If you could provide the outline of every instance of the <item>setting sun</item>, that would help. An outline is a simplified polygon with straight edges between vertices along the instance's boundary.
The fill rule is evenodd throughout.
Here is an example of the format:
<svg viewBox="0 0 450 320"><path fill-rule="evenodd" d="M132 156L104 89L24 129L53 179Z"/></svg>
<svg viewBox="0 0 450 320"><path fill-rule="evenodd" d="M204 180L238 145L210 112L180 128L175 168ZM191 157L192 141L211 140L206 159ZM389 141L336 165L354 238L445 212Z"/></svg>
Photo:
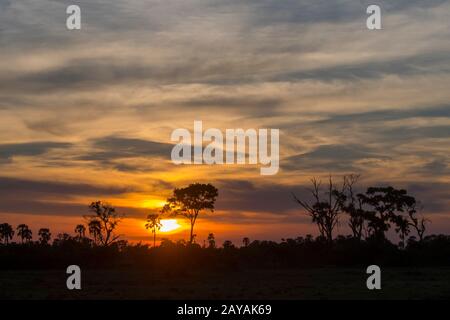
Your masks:
<svg viewBox="0 0 450 320"><path fill-rule="evenodd" d="M164 219L162 220L161 221L161 226L160 231L163 232L170 232L175 230L181 227L180 223L179 225L176 219Z"/></svg>

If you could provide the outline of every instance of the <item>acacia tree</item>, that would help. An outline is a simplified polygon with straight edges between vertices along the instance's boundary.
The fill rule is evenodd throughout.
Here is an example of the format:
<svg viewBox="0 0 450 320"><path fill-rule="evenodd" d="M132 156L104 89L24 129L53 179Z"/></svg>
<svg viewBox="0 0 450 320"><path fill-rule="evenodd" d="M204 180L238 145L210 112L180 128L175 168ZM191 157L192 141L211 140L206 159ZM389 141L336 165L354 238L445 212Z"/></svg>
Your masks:
<svg viewBox="0 0 450 320"><path fill-rule="evenodd" d="M333 182L331 175L328 181L328 185L325 192L322 192L321 185L321 181L315 178L311 179L312 187L309 191L313 197L313 201L310 203L304 200L299 199L295 194L292 194L295 201L303 207L309 216L311 216L312 220L318 227L320 235L330 243L333 241L333 231L339 222L339 214L341 213L341 209L346 198L344 193L346 186L346 180L344 179L342 186L338 189Z"/></svg>
<svg viewBox="0 0 450 320"><path fill-rule="evenodd" d="M23 224L20 224L17 228L17 234L21 239L22 245L24 242L25 239L27 242L31 241L32 237L32 232L27 225Z"/></svg>
<svg viewBox="0 0 450 320"><path fill-rule="evenodd" d="M390 229L392 222L395 226L395 229L403 243L404 244L405 237L410 233L410 225L408 209L416 206L416 199L408 194L406 190L389 187L369 187L365 194L360 194L358 195L363 204L370 206L372 210L366 212L366 217L370 234L377 240L382 240L386 239L385 233Z"/></svg>
<svg viewBox="0 0 450 320"><path fill-rule="evenodd" d="M12 240L14 233L13 227L7 223L2 223L4 224L0 224L0 239L6 244L10 243L9 242L9 240Z"/></svg>
<svg viewBox="0 0 450 320"><path fill-rule="evenodd" d="M153 247L156 247L156 231L160 229L162 225L161 222L161 218L159 214L149 214L147 217L147 221L146 226L145 224L146 229L151 229L151 231L153 234L153 241L154 239Z"/></svg>
<svg viewBox="0 0 450 320"><path fill-rule="evenodd" d="M204 210L209 210L213 213L216 199L218 196L218 189L210 184L206 184L194 183L185 188L175 189L173 193L173 196L167 199L167 204L164 206L163 211L176 216L182 216L186 218L190 221L190 238L189 243L191 244L194 242L195 236L193 232L195 223L200 212Z"/></svg>
<svg viewBox="0 0 450 320"><path fill-rule="evenodd" d="M47 228L40 228L38 232L39 238L39 242L43 245L47 245L49 242L51 238L51 234L49 229Z"/></svg>
<svg viewBox="0 0 450 320"><path fill-rule="evenodd" d="M92 211L93 215L84 216L86 220L87 219L90 232L95 235L94 241L99 244L103 246L107 246L115 242L121 236L117 235L118 236L114 235L114 231L121 220L122 216L116 212L116 209L109 204L100 201L96 201L91 203L89 207L90 211Z"/></svg>

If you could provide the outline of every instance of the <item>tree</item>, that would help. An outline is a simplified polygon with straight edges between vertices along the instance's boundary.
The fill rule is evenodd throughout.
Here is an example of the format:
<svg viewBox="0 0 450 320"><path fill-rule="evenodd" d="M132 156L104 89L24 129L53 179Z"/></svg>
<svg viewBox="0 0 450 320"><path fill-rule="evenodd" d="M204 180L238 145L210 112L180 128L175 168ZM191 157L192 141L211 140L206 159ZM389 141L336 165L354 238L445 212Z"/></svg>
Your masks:
<svg viewBox="0 0 450 320"><path fill-rule="evenodd" d="M352 231L353 237L358 240L362 240L363 232L365 225L365 219L366 215L364 210L361 198L356 194L355 195L354 186L358 181L360 176L351 174L353 175L344 176L345 194L340 198L346 200L341 203L341 210L349 215L348 225Z"/></svg>
<svg viewBox="0 0 450 320"><path fill-rule="evenodd" d="M75 233L77 233L77 237L79 241L80 241L85 238L86 227L82 224L78 224L75 228Z"/></svg>
<svg viewBox="0 0 450 320"><path fill-rule="evenodd" d="M234 246L232 242L233 241L227 240L225 242L224 240L223 247L225 249L230 249L234 248Z"/></svg>
<svg viewBox="0 0 450 320"><path fill-rule="evenodd" d="M415 215L419 212L418 205L418 204L414 203L414 204L410 206L407 208L407 212L409 217L409 226L413 227L417 233L419 237L419 241L422 242L423 240L424 234L426 230L426 223L430 221L429 220L422 217L420 217L420 218Z"/></svg>
<svg viewBox="0 0 450 320"><path fill-rule="evenodd" d="M146 229L151 229L151 231L153 234L153 241L154 239L153 247L156 247L156 231L160 229L162 225L161 223L161 219L159 214L149 214L147 217L147 221L146 226L145 224Z"/></svg>
<svg viewBox="0 0 450 320"><path fill-rule="evenodd" d="M116 209L107 203L102 203L101 201L97 201L90 204L89 209L95 214L86 216L84 217L87 219L89 228L93 228L92 230L96 237L94 241L98 240L98 243L104 246L108 246L116 241L120 236L114 235L114 231L121 220L122 216L116 212Z"/></svg>
<svg viewBox="0 0 450 320"><path fill-rule="evenodd" d="M27 225L24 224L20 224L17 228L17 235L22 238L21 239L22 245L24 242L25 239L27 242L31 241L32 237L32 232Z"/></svg>
<svg viewBox="0 0 450 320"><path fill-rule="evenodd" d="M7 223L2 223L4 224L0 224L0 239L1 239L3 243L8 244L10 239L11 241L15 233L14 232L13 227Z"/></svg>
<svg viewBox="0 0 450 320"><path fill-rule="evenodd" d="M93 241L95 245L99 244L100 240L99 240L101 232L101 226L100 221L96 220L92 220L88 222L88 224L89 234L93 237Z"/></svg>
<svg viewBox="0 0 450 320"><path fill-rule="evenodd" d="M210 248L214 248L216 247L216 243L214 234L213 233L209 233L207 240L208 242L208 247Z"/></svg>
<svg viewBox="0 0 450 320"><path fill-rule="evenodd" d="M39 242L43 245L47 245L49 242L51 238L51 234L49 229L47 228L40 228L38 232L39 238Z"/></svg>
<svg viewBox="0 0 450 320"><path fill-rule="evenodd" d="M339 191L333 183L332 178L330 175L326 192L322 193L321 186L321 181L314 178L311 181L313 188L309 190L314 199L312 203L299 199L295 194L292 194L295 201L303 207L309 216L311 216L313 222L317 224L320 234L327 242L332 243L333 237L333 230L339 222L339 214L341 213L341 209L345 200L344 192L346 187L346 181L345 179Z"/></svg>
<svg viewBox="0 0 450 320"><path fill-rule="evenodd" d="M194 242L195 236L193 232L195 223L200 212L206 210L214 211L214 206L219 190L210 184L204 184L196 183L188 186L189 187L174 190L173 196L167 199L167 204L163 207L163 212L167 212L175 215L179 215L189 219L191 228L190 229L190 238L189 243L191 244Z"/></svg>
<svg viewBox="0 0 450 320"><path fill-rule="evenodd" d="M369 187L365 194L360 194L358 195L363 204L370 206L372 210L366 211L366 218L368 221L368 227L369 231L374 238L378 240L382 240L386 239L385 233L390 229L392 223L394 224L403 244L406 236L409 232L409 226L407 212L408 208L415 207L416 203L416 199L413 197L408 195L406 190L389 187Z"/></svg>
<svg viewBox="0 0 450 320"><path fill-rule="evenodd" d="M250 243L250 239L248 237L244 237L243 239L243 243L244 247L248 247L248 246Z"/></svg>
<svg viewBox="0 0 450 320"><path fill-rule="evenodd" d="M55 239L54 238L53 245L56 246L61 246L65 244L70 241L72 241L72 237L69 234L65 233L59 233Z"/></svg>

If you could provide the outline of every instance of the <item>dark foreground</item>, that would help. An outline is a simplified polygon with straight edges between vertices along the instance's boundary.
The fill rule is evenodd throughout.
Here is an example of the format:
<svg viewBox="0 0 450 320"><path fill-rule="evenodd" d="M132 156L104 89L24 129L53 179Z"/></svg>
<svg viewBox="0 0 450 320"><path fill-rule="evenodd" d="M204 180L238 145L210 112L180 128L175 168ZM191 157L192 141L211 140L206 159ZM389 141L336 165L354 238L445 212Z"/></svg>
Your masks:
<svg viewBox="0 0 450 320"><path fill-rule="evenodd" d="M40 271L0 271L0 299L7 299L205 299L450 299L450 268L390 268L382 269L382 291L369 291L366 287L367 276L364 268L318 268L318 269L276 270L259 270L222 273L201 273L191 272L183 274L172 274L162 271L155 273L143 270L82 270L82 290L69 291L66 287L66 277L65 270Z"/></svg>

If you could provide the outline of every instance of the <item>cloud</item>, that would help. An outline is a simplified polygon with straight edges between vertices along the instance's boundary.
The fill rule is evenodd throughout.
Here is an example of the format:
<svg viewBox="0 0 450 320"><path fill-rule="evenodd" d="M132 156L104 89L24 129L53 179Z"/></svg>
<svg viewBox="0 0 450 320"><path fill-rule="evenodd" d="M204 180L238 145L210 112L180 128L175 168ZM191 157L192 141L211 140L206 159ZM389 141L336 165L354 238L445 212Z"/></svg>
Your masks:
<svg viewBox="0 0 450 320"><path fill-rule="evenodd" d="M360 160L375 159L386 159L388 158L376 150L362 145L351 145L322 145L313 150L313 151L288 157L281 162L281 165L284 170L310 170L326 172L345 171L358 171L355 166L355 163Z"/></svg>
<svg viewBox="0 0 450 320"><path fill-rule="evenodd" d="M411 171L417 171L427 176L441 176L450 175L450 164L449 166L450 161L448 159L442 158L440 159L435 159L426 163L425 165L414 170L414 168L413 167Z"/></svg>
<svg viewBox="0 0 450 320"><path fill-rule="evenodd" d="M0 177L0 194L3 199L14 197L25 198L33 194L41 197L50 196L62 195L65 197L88 196L97 196L118 195L134 191L136 191L130 187L122 186L123 187L111 186L97 186L84 183L71 183L52 181L45 181L16 178L6 177Z"/></svg>
<svg viewBox="0 0 450 320"><path fill-rule="evenodd" d="M170 159L171 151L174 145L167 143L162 143L148 140L113 136L106 137L92 140L92 151L78 157L79 160L90 160L97 161L118 159L140 157L158 157L168 159Z"/></svg>
<svg viewBox="0 0 450 320"><path fill-rule="evenodd" d="M4 144L0 144L0 160L6 161L10 161L14 156L23 156L32 157L41 155L55 149L69 149L72 145L71 143L53 142L46 141L44 142L38 142L18 143Z"/></svg>
<svg viewBox="0 0 450 320"><path fill-rule="evenodd" d="M450 0L378 0L383 12L383 30L372 32L365 29L366 9L371 0L306 0L255 0L79 1L82 11L82 31L70 32L65 29L65 9L71 0L0 0L0 135L6 141L42 141L0 145L0 164L10 176L30 174L30 180L10 180L7 185L0 185L4 208L12 212L67 214L86 213L85 205L57 203L76 197L122 196L129 187L108 188L89 184L50 183L56 171L61 182L81 178L79 172L102 177L106 183L117 186L117 181L132 181L145 187L153 174L155 183L166 189L193 179L219 181L221 193L218 205L239 221L289 219L298 208L290 200L291 185L300 185L307 175L321 173L365 172L369 180L390 179L397 183L407 183L410 174L432 184L443 179L448 172L449 105L450 59L449 30ZM216 128L280 128L282 157L280 174L273 184L260 177L247 178L238 171L230 177L218 168L165 166L173 146L167 142L174 127L190 127L197 118ZM431 185L423 192L435 210L445 212L444 187ZM23 163L10 161L15 157L28 157ZM133 191L145 198L148 189ZM73 143L53 142L56 136L65 140ZM171 180L165 186L161 179Z"/></svg>
<svg viewBox="0 0 450 320"><path fill-rule="evenodd" d="M256 183L243 180L230 180L217 181L217 185L219 189L219 196L217 204L217 208L231 212L233 217L237 214L244 212L255 212L270 213L278 215L285 215L288 211L299 208L293 200L291 194L297 187L288 186L280 184L269 185L267 184L259 185Z"/></svg>
<svg viewBox="0 0 450 320"><path fill-rule="evenodd" d="M120 186L95 185L84 183L73 183L57 181L34 180L8 177L0 177L0 213L15 213L41 215L80 216L88 213L87 207L89 203L83 204L79 202L79 197L89 197L92 201L116 196L123 196L129 193L140 191L136 186L128 186L124 185ZM143 210L137 208L117 207L131 215L142 214Z"/></svg>
<svg viewBox="0 0 450 320"><path fill-rule="evenodd" d="M329 115L323 115L327 118L313 122L317 125L326 124L345 124L360 123L381 122L399 120L403 120L413 118L450 118L450 105L440 105L438 106L434 106L410 109L402 110L394 110L390 109L356 113Z"/></svg>
<svg viewBox="0 0 450 320"><path fill-rule="evenodd" d="M410 142L414 140L427 139L441 139L450 138L450 125L437 125L435 126L428 126L415 128L409 127L401 127L393 128L382 130L380 134L389 139L389 137L393 137L397 143L402 142Z"/></svg>
<svg viewBox="0 0 450 320"><path fill-rule="evenodd" d="M178 102L178 105L184 108L195 108L196 110L209 109L220 109L233 112L237 112L250 114L253 117L268 117L278 115L281 113L276 109L281 106L283 102L281 98L272 97L244 96L246 95L238 96L219 96L202 96L187 100Z"/></svg>

